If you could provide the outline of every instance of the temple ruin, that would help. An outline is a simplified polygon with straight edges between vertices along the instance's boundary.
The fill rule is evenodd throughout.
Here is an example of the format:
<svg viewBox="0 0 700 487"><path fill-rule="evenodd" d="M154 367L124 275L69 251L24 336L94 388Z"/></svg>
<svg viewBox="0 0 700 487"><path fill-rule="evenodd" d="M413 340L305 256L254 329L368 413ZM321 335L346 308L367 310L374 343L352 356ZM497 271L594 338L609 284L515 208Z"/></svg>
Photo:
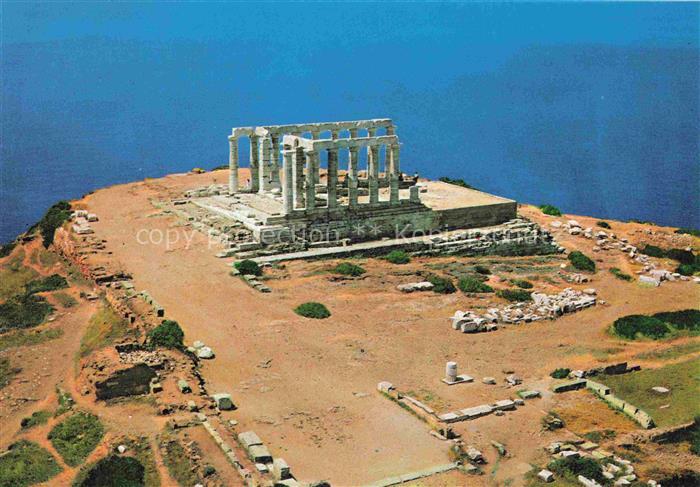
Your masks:
<svg viewBox="0 0 700 487"><path fill-rule="evenodd" d="M432 234L438 232L498 225L516 218L516 201L442 182L422 180L401 171L400 158L401 143L391 118L352 121L242 127L233 128L229 139L229 187L190 192L191 201L200 209L213 216L235 222L238 227L250 233L250 237L235 248L245 251L264 249L268 252L281 252L328 246L344 246L358 242L395 238L399 235ZM249 170L241 169L239 144L243 138L249 141Z"/></svg>

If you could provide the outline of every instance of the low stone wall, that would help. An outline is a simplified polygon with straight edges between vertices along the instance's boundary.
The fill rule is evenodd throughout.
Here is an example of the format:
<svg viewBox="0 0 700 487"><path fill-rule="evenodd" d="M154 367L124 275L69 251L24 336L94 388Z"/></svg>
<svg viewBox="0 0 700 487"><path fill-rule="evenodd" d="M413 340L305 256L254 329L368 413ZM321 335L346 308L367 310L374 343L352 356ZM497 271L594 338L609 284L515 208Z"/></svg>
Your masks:
<svg viewBox="0 0 700 487"><path fill-rule="evenodd" d="M644 428L649 429L654 427L654 422L650 415L644 411L633 405L614 395L608 387L601 383L589 380L586 380L586 387L603 400L609 404L613 408L621 411L630 417Z"/></svg>
<svg viewBox="0 0 700 487"><path fill-rule="evenodd" d="M517 208L517 203L513 201L498 203L488 205L441 210L435 211L438 215L438 227L443 228L453 229L460 228L467 229L497 225L504 222L516 218Z"/></svg>

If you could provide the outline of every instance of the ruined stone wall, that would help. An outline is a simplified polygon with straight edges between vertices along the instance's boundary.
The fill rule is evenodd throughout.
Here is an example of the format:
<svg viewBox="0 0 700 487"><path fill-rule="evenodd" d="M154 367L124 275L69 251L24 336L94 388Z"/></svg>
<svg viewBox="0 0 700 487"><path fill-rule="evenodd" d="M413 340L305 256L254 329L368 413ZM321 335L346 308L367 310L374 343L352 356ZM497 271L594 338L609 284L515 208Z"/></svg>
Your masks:
<svg viewBox="0 0 700 487"><path fill-rule="evenodd" d="M439 218L438 224L442 228L454 229L461 228L473 228L497 225L516 218L517 210L517 202L505 202L475 207L468 207L437 211Z"/></svg>

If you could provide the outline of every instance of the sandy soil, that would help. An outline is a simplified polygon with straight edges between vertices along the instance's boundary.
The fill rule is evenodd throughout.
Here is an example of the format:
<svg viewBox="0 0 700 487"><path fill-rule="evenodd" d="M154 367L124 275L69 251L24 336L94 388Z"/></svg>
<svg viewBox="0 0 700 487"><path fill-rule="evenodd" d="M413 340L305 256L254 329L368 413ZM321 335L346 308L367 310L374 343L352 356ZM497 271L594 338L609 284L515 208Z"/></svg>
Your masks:
<svg viewBox="0 0 700 487"><path fill-rule="evenodd" d="M462 408L514 396L514 389L480 384L481 377L493 376L502 382L504 370L511 369L524 378L524 386L545 391L549 383L548 373L555 367L585 368L611 362L626 359L659 345L650 343L623 344L605 333L607 326L620 315L696 307L698 302L698 286L688 282L672 282L653 290L617 280L605 270L613 266L634 271L622 253L595 254L602 261L592 283L577 287L595 287L607 304L551 322L509 327L488 334L462 335L450 329L447 319L454 311L499 301L494 297L478 300L461 295L400 294L394 284L416 280L396 272L419 269L440 260L417 259L401 268L373 259L362 261L369 275L363 280L330 282L327 274L312 271L332 266L334 262L289 262L287 279L267 281L273 292L265 296L228 274L227 261L213 257L218 248L209 245L207 238L154 209L149 200L179 195L184 189L227 180L226 170L200 175L179 175L101 190L87 197L83 204L102 218L93 224L98 236L106 239L111 258L132 273L136 289L147 289L166 310L166 317L178 320L186 333L186 341L201 340L214 348L217 358L204 364L203 371L210 392L231 392L240 409L227 415L240 421L240 430L254 429L274 454L285 458L300 481L327 479L334 485L355 485L447 462L447 445L428 435L428 427L375 392L377 381L390 380L402 390L420 391L442 409ZM547 441L549 433L541 433L539 419L560 400L548 395L502 417L490 416L456 426L466 442L481 448L493 464L496 460L489 440L503 441L514 454L489 475L492 482L519 479L540 452L537 447ZM330 319L316 321L299 317L291 311L297 304L314 300L324 302L334 314ZM475 383L448 387L440 382L446 360L458 360L461 371L477 378ZM591 253L592 241L563 234L559 241L565 246ZM615 223L615 232L637 239L641 225ZM552 220L526 206L520 212L543 224ZM576 218L586 227L597 219ZM555 286L542 282L536 286L550 290ZM475 259L443 259L471 262ZM157 237L169 235L167 243Z"/></svg>

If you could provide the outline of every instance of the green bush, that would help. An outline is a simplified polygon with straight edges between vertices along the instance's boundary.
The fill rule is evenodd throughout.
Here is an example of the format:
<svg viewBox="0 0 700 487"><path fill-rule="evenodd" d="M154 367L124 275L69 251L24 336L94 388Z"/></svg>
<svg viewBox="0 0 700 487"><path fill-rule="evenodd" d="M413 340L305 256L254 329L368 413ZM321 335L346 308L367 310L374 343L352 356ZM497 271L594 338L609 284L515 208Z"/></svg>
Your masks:
<svg viewBox="0 0 700 487"><path fill-rule="evenodd" d="M690 251L684 249L674 248L670 248L665 253L666 257L677 261L682 264L690 265L694 265L696 262L696 256Z"/></svg>
<svg viewBox="0 0 700 487"><path fill-rule="evenodd" d="M455 179L448 177L444 176L439 178L439 181L455 185L469 189L477 189L467 183L462 179Z"/></svg>
<svg viewBox="0 0 700 487"><path fill-rule="evenodd" d="M692 276L697 270L697 268L693 265L684 264L680 264L676 269L675 272L676 272L684 276Z"/></svg>
<svg viewBox="0 0 700 487"><path fill-rule="evenodd" d="M595 224L598 226L602 228L610 229L611 227L609 223L605 221L599 221Z"/></svg>
<svg viewBox="0 0 700 487"><path fill-rule="evenodd" d="M613 324L613 331L619 336L633 341L639 335L653 339L659 339L668 335L671 331L664 321L650 316L640 315L630 315L617 319Z"/></svg>
<svg viewBox="0 0 700 487"><path fill-rule="evenodd" d="M553 371L550 374L551 377L557 379L566 379L571 371L569 368L558 368Z"/></svg>
<svg viewBox="0 0 700 487"><path fill-rule="evenodd" d="M16 247L17 243L16 241L13 241L0 245L0 258L2 258L8 256L13 250Z"/></svg>
<svg viewBox="0 0 700 487"><path fill-rule="evenodd" d="M559 208L556 207L552 205L546 204L544 205L539 206L539 207L542 212L543 213L552 216L560 216L563 214L562 213Z"/></svg>
<svg viewBox="0 0 700 487"><path fill-rule="evenodd" d="M52 415L52 413L48 411L44 410L35 411L31 416L23 418L20 423L21 429L27 429L41 424L45 424Z"/></svg>
<svg viewBox="0 0 700 487"><path fill-rule="evenodd" d="M331 315L330 311L323 304L316 302L308 302L297 306L294 310L298 315L309 318L318 319L324 319L330 317Z"/></svg>
<svg viewBox="0 0 700 487"><path fill-rule="evenodd" d="M64 224L63 223L69 219L71 214L71 205L66 201L60 201L53 205L36 225L38 227L41 234L44 247L48 248L53 242L55 230Z"/></svg>
<svg viewBox="0 0 700 487"><path fill-rule="evenodd" d="M580 251L573 251L568 255L568 259L573 267L578 270L593 272L597 271L595 262Z"/></svg>
<svg viewBox="0 0 700 487"><path fill-rule="evenodd" d="M208 477L215 474L216 472L216 468L211 465L206 465L203 470L203 475L206 477Z"/></svg>
<svg viewBox="0 0 700 487"><path fill-rule="evenodd" d="M54 308L41 296L27 294L25 295L15 296L9 299L4 303L0 304L0 333L7 331L14 328L27 328L39 325L53 312Z"/></svg>
<svg viewBox="0 0 700 487"><path fill-rule="evenodd" d="M62 471L52 454L37 444L26 440L21 440L9 446L8 453L0 455L0 486L7 487L23 487L48 481Z"/></svg>
<svg viewBox="0 0 700 487"><path fill-rule="evenodd" d="M529 281L522 279L512 279L511 282L514 285L522 289L531 289L533 288L533 284Z"/></svg>
<svg viewBox="0 0 700 487"><path fill-rule="evenodd" d="M406 252L399 250L395 250L390 252L386 255L385 259L391 263L396 264L406 264L410 262L410 257Z"/></svg>
<svg viewBox="0 0 700 487"><path fill-rule="evenodd" d="M474 268L477 273L484 275L489 275L491 274L491 270L486 266L482 265L476 265Z"/></svg>
<svg viewBox="0 0 700 487"><path fill-rule="evenodd" d="M151 347L180 348L183 346L184 333L177 321L171 320L163 320L161 324L148 332L148 342Z"/></svg>
<svg viewBox="0 0 700 487"><path fill-rule="evenodd" d="M450 294L456 292L456 289L452 280L451 279L442 277L434 274L431 274L427 276L426 280L432 284L433 284L433 292L441 294Z"/></svg>
<svg viewBox="0 0 700 487"><path fill-rule="evenodd" d="M549 465L549 469L553 472L558 474L563 477L569 476L575 478L580 475L593 480L602 484L606 484L607 480L602 474L602 469L599 463L592 458L582 457L566 457L552 461Z"/></svg>
<svg viewBox="0 0 700 487"><path fill-rule="evenodd" d="M700 310L692 309L670 312L662 312L652 315L652 317L663 321L670 324L673 327L677 329L683 329L693 331L700 331Z"/></svg>
<svg viewBox="0 0 700 487"><path fill-rule="evenodd" d="M137 487L145 485L145 467L136 458L128 456L123 457L115 455L110 455L99 460L87 473L84 480L75 484L78 487Z"/></svg>
<svg viewBox="0 0 700 487"><path fill-rule="evenodd" d="M688 234L696 237L700 237L700 230L698 229L694 229L686 227L681 227L676 230L675 233L680 234Z"/></svg>
<svg viewBox="0 0 700 487"><path fill-rule="evenodd" d="M531 291L527 291L522 289L505 289L497 291L497 296L501 297L509 301L513 302L517 302L532 301Z"/></svg>
<svg viewBox="0 0 700 487"><path fill-rule="evenodd" d="M51 276L31 281L25 286L26 292L28 294L33 294L35 293L52 291L69 287L68 286L68 282L64 277L58 274L52 274Z"/></svg>
<svg viewBox="0 0 700 487"><path fill-rule="evenodd" d="M97 417L89 413L83 412L79 412L74 414L55 426L49 433L48 438L52 443L55 449L69 466L77 466L83 462L100 442L104 433L104 429L101 423Z"/></svg>
<svg viewBox="0 0 700 487"><path fill-rule="evenodd" d="M621 271L619 268L614 267L609 269L610 273L611 273L617 278L626 281L632 281L633 277L632 276Z"/></svg>
<svg viewBox="0 0 700 487"><path fill-rule="evenodd" d="M251 260L245 260L239 261L234 264L234 266L241 274L246 275L253 275L258 276L262 275L262 270L259 265L255 262Z"/></svg>
<svg viewBox="0 0 700 487"><path fill-rule="evenodd" d="M657 246L653 245L646 244L643 248L639 249L641 253L652 257L662 258L665 257L665 251L661 248Z"/></svg>
<svg viewBox="0 0 700 487"><path fill-rule="evenodd" d="M493 288L481 281L481 280L471 276L465 276L459 279L458 286L460 290L466 293L489 293L493 292Z"/></svg>
<svg viewBox="0 0 700 487"><path fill-rule="evenodd" d="M361 275L365 273L365 269L358 265L348 262L344 262L337 265L333 270L333 272L338 274L356 277Z"/></svg>

